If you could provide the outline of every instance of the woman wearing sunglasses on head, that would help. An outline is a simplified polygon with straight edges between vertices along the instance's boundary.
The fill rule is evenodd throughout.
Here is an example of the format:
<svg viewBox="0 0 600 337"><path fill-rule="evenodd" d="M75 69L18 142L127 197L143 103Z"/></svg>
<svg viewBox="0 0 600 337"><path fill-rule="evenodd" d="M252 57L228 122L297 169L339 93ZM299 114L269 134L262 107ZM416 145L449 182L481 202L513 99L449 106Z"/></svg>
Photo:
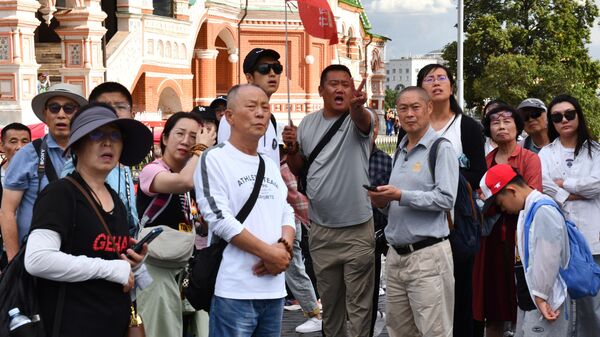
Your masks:
<svg viewBox="0 0 600 337"><path fill-rule="evenodd" d="M515 265L515 235L518 216L508 214L499 209L491 207L482 215L494 224L488 236L482 237L474 272L476 281L474 285L474 300L475 316L478 321L486 321L486 337L499 337L504 336L504 322L516 322L517 310L515 279L515 274L521 270L520 262ZM487 164L490 168L498 164L507 164L517 170L529 186L541 191L542 186L541 167L540 160L536 154L521 147L517 142L517 138L523 130L524 123L521 117L514 108L506 104L500 103L488 112L482 121L484 126L484 134L492 139L498 146L486 156ZM519 302L519 307L528 308L523 303Z"/></svg>
<svg viewBox="0 0 600 337"><path fill-rule="evenodd" d="M129 292L134 286L133 272L140 266L147 250L147 244L138 254L129 248L130 242L126 210L118 195L105 182L106 175L119 163L129 166L138 164L149 152L152 141L152 133L141 123L131 119L119 119L112 107L102 104L91 104L80 109L71 120L70 137L65 152L71 151L76 170L65 178L53 182L40 192L34 208L30 235L26 246L25 267L31 275L38 277L37 294L41 309L41 316L47 336L52 336L55 327L61 337L90 336L125 336L129 323L131 302Z"/></svg>
<svg viewBox="0 0 600 337"><path fill-rule="evenodd" d="M596 262L600 265L600 197L600 146L593 138L587 127L585 117L577 99L569 95L559 95L553 99L548 108L548 116L549 122L548 133L551 143L542 149L539 154L542 163L543 183L544 193L552 197L562 208L567 218L575 223L586 239ZM600 294L594 297L586 297L576 301L576 307L577 337L597 336L600 329Z"/></svg>

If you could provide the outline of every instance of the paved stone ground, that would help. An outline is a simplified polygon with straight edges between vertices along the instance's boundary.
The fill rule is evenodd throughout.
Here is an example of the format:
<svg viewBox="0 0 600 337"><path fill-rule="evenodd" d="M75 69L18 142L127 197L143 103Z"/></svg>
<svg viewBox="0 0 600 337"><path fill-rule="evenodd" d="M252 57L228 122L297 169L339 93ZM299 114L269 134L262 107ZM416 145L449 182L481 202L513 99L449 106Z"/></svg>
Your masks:
<svg viewBox="0 0 600 337"><path fill-rule="evenodd" d="M303 323L306 319L303 315L301 309L296 311L284 311L282 326L282 337L321 337L320 333L299 334L295 332L295 327ZM382 320L377 320L375 328L375 336L384 337L389 337L385 328L385 322ZM379 306L380 310L384 312L384 306L385 296L380 296L379 302Z"/></svg>

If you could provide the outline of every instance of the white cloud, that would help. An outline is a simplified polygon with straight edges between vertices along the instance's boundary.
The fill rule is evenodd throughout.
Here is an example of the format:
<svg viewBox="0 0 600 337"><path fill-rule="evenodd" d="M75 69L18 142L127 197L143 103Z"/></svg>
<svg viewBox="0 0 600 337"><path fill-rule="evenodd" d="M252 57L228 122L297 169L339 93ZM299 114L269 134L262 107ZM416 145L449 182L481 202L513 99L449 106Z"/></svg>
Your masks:
<svg viewBox="0 0 600 337"><path fill-rule="evenodd" d="M370 2L367 6L368 11L377 12L386 12L388 13L393 12L405 14L434 14L445 13L456 7L455 1L451 0L372 0L363 2Z"/></svg>

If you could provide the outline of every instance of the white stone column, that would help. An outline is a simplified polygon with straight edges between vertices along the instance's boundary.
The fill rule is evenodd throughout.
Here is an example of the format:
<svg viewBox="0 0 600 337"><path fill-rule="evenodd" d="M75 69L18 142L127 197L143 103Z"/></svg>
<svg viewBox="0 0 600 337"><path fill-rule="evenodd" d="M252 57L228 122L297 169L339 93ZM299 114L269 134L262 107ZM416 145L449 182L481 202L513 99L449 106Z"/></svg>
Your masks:
<svg viewBox="0 0 600 337"><path fill-rule="evenodd" d="M37 94L37 70L39 66L36 62L34 48L34 31L41 22L34 16L40 6L39 2L32 0L0 0L0 7L0 125L5 125L11 122L33 123L38 122L31 110L31 99Z"/></svg>
<svg viewBox="0 0 600 337"><path fill-rule="evenodd" d="M99 0L85 0L82 7L77 7L70 10L55 15L60 24L59 28L56 29L56 33L61 37L63 46L63 57L64 65L59 71L63 77L64 82L80 86L86 97L94 87L104 81L104 77L105 69L102 63L103 58L102 43L102 38L107 31L102 24L107 15L101 9Z"/></svg>

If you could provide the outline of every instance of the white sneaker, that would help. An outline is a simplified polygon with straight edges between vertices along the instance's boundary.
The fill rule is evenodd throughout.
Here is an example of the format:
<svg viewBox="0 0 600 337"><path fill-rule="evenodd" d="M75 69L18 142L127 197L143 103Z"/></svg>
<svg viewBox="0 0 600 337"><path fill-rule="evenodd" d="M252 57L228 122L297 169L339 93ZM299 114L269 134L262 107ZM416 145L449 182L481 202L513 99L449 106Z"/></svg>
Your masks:
<svg viewBox="0 0 600 337"><path fill-rule="evenodd" d="M322 330L322 320L317 318L318 317L312 317L302 324L297 327L296 327L295 331L298 333L307 333L318 332Z"/></svg>

